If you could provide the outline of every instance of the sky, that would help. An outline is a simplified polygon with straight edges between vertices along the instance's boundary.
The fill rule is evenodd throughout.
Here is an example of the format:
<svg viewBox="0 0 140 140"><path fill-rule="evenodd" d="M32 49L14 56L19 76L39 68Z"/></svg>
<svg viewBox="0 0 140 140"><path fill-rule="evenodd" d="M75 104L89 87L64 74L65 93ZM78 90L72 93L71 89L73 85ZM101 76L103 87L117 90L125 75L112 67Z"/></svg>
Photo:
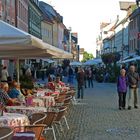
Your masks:
<svg viewBox="0 0 140 140"><path fill-rule="evenodd" d="M80 46L80 47L85 49L88 53L92 53L95 57L96 55L96 37L98 36L100 24L102 21L107 22L112 21L116 19L117 15L120 15L121 18L123 16L127 13L123 11L120 11L119 2L120 0L40 0L46 2L50 4L56 9L59 14L63 16L63 21L65 25L68 29L70 27L72 28L72 32L78 32L78 43ZM121 0L122 1L132 1L134 2L136 0Z"/></svg>

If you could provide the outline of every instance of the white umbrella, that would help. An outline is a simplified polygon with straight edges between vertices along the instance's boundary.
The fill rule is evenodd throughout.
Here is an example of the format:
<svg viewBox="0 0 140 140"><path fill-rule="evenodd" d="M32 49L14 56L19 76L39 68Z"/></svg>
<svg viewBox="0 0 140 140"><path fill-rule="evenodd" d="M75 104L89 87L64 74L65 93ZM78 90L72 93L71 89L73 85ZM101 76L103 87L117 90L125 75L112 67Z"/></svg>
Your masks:
<svg viewBox="0 0 140 140"><path fill-rule="evenodd" d="M53 63L57 62L56 61L49 59L41 59L44 61L48 62L49 64Z"/></svg>
<svg viewBox="0 0 140 140"><path fill-rule="evenodd" d="M98 64L98 63L92 60L89 60L85 62L84 65L94 65Z"/></svg>
<svg viewBox="0 0 140 140"><path fill-rule="evenodd" d="M103 62L102 61L101 59L91 59L93 60L89 60L84 63L84 65L96 65Z"/></svg>
<svg viewBox="0 0 140 140"><path fill-rule="evenodd" d="M73 66L81 66L83 64L81 62L73 61L75 62L71 62L70 65Z"/></svg>

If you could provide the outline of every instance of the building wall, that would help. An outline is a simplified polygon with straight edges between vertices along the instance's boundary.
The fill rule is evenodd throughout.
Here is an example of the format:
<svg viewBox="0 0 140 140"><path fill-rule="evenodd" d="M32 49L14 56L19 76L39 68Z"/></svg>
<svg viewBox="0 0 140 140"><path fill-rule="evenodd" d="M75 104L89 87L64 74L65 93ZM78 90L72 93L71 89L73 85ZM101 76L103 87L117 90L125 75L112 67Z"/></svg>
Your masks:
<svg viewBox="0 0 140 140"><path fill-rule="evenodd" d="M17 9L17 27L22 30L26 32L28 32L28 0L17 0L16 4L17 6L16 5Z"/></svg>
<svg viewBox="0 0 140 140"><path fill-rule="evenodd" d="M2 19L2 0L0 0L0 19Z"/></svg>
<svg viewBox="0 0 140 140"><path fill-rule="evenodd" d="M47 43L53 45L52 42L53 39L52 32L53 31L52 28L53 25L44 21L42 21L41 24L42 36L42 40Z"/></svg>
<svg viewBox="0 0 140 140"><path fill-rule="evenodd" d="M15 26L15 0L0 0L0 19L14 26Z"/></svg>
<svg viewBox="0 0 140 140"><path fill-rule="evenodd" d="M115 46L115 37L114 35L111 39L111 52L112 52L116 51L114 50Z"/></svg>
<svg viewBox="0 0 140 140"><path fill-rule="evenodd" d="M28 26L29 30L28 28L30 34L31 34L41 39L42 38L41 31L41 23L42 17L41 13L38 8L38 4L37 6L32 0L29 0L29 5L28 9L29 13L28 18L29 25Z"/></svg>
<svg viewBox="0 0 140 140"><path fill-rule="evenodd" d="M103 42L103 52L105 53L109 53L111 50L111 40L109 39L105 39Z"/></svg>
<svg viewBox="0 0 140 140"><path fill-rule="evenodd" d="M53 28L53 46L58 47L58 23L54 21Z"/></svg>
<svg viewBox="0 0 140 140"><path fill-rule="evenodd" d="M116 50L117 52L121 52L122 51L122 47L123 37L122 38L123 34L122 29L122 24L120 24L115 30L115 44Z"/></svg>
<svg viewBox="0 0 140 140"><path fill-rule="evenodd" d="M130 55L133 55L134 54L136 49L138 49L138 42L137 38L138 34L138 27L139 25L138 20L138 16L137 16L132 20L130 21L129 26L129 51Z"/></svg>
<svg viewBox="0 0 140 140"><path fill-rule="evenodd" d="M129 37L128 33L129 35L128 26L128 22L126 22L124 26L123 35L123 42L124 46L123 53L123 58L126 58L129 54L129 40L128 39Z"/></svg>
<svg viewBox="0 0 140 140"><path fill-rule="evenodd" d="M58 48L63 49L65 48L63 48L63 44L64 32L64 27L62 23L58 24Z"/></svg>

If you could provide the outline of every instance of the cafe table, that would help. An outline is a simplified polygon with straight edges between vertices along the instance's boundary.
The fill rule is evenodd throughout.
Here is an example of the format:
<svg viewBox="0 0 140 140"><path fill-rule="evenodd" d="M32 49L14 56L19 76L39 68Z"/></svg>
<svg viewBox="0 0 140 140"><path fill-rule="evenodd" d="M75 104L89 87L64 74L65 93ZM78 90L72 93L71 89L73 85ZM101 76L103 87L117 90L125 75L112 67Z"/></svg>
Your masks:
<svg viewBox="0 0 140 140"><path fill-rule="evenodd" d="M0 127L6 126L13 127L11 128L18 126L22 126L29 125L29 120L27 116L23 114L15 113L5 113L4 111L3 116L0 116Z"/></svg>
<svg viewBox="0 0 140 140"><path fill-rule="evenodd" d="M7 106L6 108L7 112L11 113L15 113L16 112L21 114L25 114L25 115L29 116L34 113L47 112L47 108L43 107L36 107L28 106L30 107L26 106Z"/></svg>
<svg viewBox="0 0 140 140"><path fill-rule="evenodd" d="M50 96L43 96L45 97L39 96L41 97L37 97L33 98L33 104L36 106L45 107L49 108L47 107L51 107L55 105L55 101L54 97Z"/></svg>
<svg viewBox="0 0 140 140"><path fill-rule="evenodd" d="M50 112L57 112L60 110L58 108L54 107L34 107L28 106L30 107L22 106L7 106L6 109L8 113L15 113L16 112L17 113L24 114L28 116L29 116L34 113Z"/></svg>

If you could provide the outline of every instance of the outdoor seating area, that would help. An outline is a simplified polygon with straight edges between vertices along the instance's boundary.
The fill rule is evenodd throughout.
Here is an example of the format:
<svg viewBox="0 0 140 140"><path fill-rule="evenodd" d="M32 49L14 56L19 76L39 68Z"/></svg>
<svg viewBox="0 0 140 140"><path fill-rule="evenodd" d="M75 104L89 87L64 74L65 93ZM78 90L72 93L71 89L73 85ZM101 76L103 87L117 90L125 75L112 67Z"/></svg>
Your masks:
<svg viewBox="0 0 140 140"><path fill-rule="evenodd" d="M4 137L8 138L4 140L15 140L19 139L34 140L32 139L41 140L45 140L47 139L48 131L52 129L52 139L57 140L59 136L65 135L65 132L69 130L70 128L67 118L68 113L71 108L73 97L74 99L75 93L76 91L74 87L67 86L63 82L63 86L55 88L57 90L52 90L48 89L44 84L44 86L40 88L32 89L32 94L28 94L24 95L25 100L17 105L17 104L6 105L1 103L0 106L1 115L0 118L0 126L1 132L4 131L3 135L0 136L0 140ZM62 125L62 120L64 123L63 127Z"/></svg>

